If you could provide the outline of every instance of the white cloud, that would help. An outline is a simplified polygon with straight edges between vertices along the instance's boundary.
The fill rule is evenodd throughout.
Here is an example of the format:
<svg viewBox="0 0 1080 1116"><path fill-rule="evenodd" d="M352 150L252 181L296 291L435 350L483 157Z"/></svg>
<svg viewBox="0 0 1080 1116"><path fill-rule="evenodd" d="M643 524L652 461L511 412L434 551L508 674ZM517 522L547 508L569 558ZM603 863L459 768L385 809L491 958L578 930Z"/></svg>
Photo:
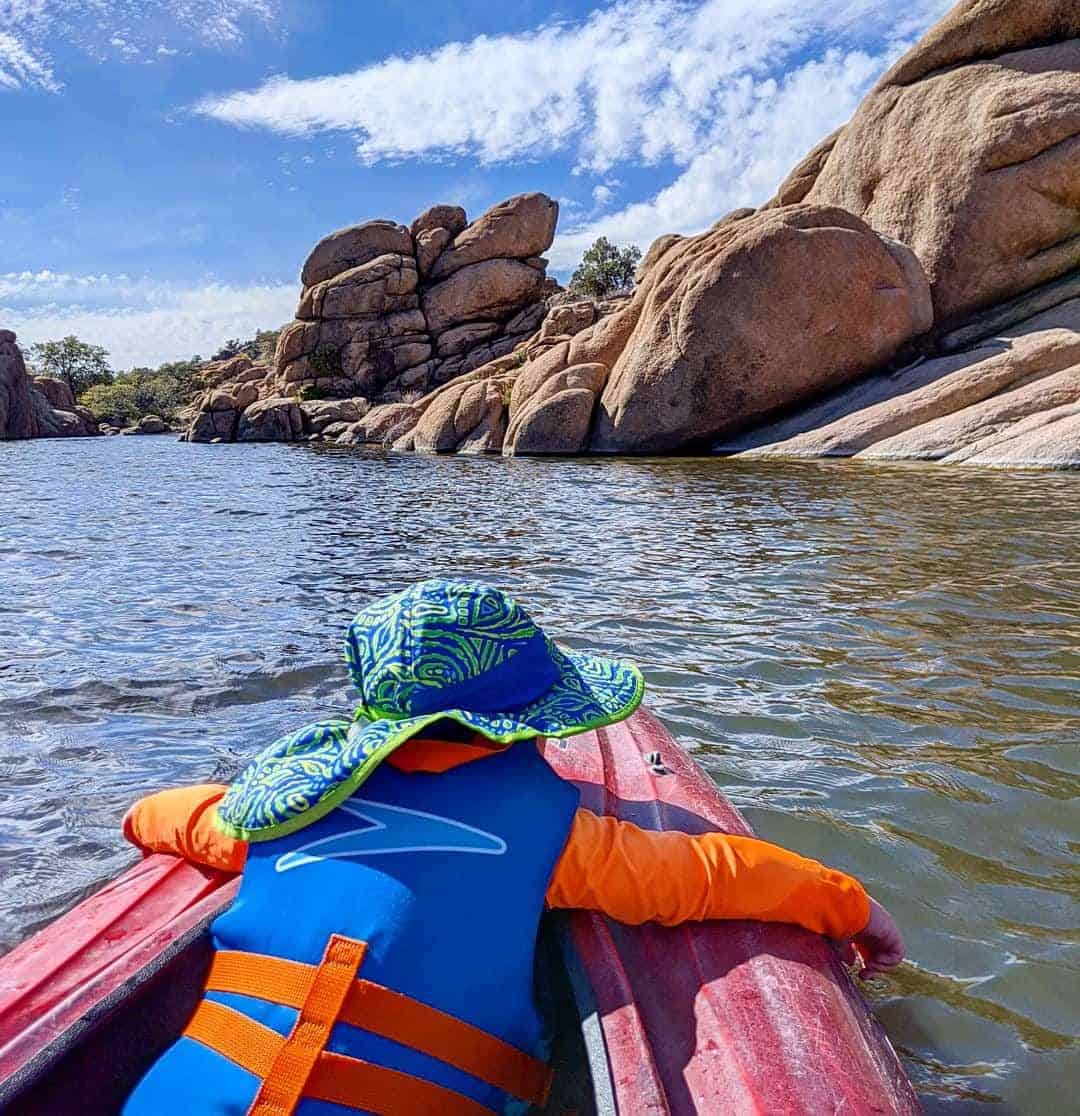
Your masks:
<svg viewBox="0 0 1080 1116"><path fill-rule="evenodd" d="M186 286L135 278L123 274L77 275L46 271L0 274L0 325L14 330L23 346L72 334L89 342L102 345L109 351L111 366L120 369L136 366L155 366L167 360L182 359L197 353L211 355L227 338L252 336L257 329L278 327L292 318L299 294L296 284L253 284L237 286L211 281Z"/></svg>
<svg viewBox="0 0 1080 1116"><path fill-rule="evenodd" d="M829 51L822 59L809 62L788 74L781 82L770 80L733 89L716 116L711 137L672 183L646 201L635 203L615 213L568 226L548 252L553 270L563 272L576 266L586 248L600 235L618 243L637 243L643 250L662 232L691 233L700 231L731 210L763 203L811 146L849 118L868 87L888 62L887 57Z"/></svg>
<svg viewBox="0 0 1080 1116"><path fill-rule="evenodd" d="M354 136L362 162L466 158L485 164L541 160L560 152L575 160L575 172L605 178L592 188L593 216L563 212L562 232L551 254L556 270L569 268L596 234L646 243L664 231L697 231L733 207L762 202L812 145L848 117L870 84L907 41L949 8L948 0L625 0L595 10L583 21L552 23L519 35L481 36L408 57L393 56L350 73L300 80L278 76L253 89L210 96L193 107L196 112L239 127L264 128L290 136L339 131ZM675 165L674 180L654 197L602 218L594 216L613 200L608 171L629 162Z"/></svg>
<svg viewBox="0 0 1080 1116"><path fill-rule="evenodd" d="M794 54L844 38L857 45L891 39L901 0L705 0L627 0L596 10L584 22L551 24L516 36L482 36L409 57L394 56L350 73L302 80L276 76L255 89L208 97L195 106L195 111L235 125L299 135L336 130L356 135L358 155L365 161L468 155L487 163L540 158L556 151L572 150L583 167L600 172L624 160L687 162L698 153L725 101L746 86L782 72ZM904 0L903 11L934 14L947 6L947 0Z"/></svg>
<svg viewBox="0 0 1080 1116"><path fill-rule="evenodd" d="M250 25L270 25L276 18L278 0L0 0L0 90L38 89L58 93L63 84L55 77L50 52L62 44L73 46L99 60L116 59L135 61L148 51L164 57L179 52L161 41L163 25L172 37L182 43L223 50L241 44Z"/></svg>

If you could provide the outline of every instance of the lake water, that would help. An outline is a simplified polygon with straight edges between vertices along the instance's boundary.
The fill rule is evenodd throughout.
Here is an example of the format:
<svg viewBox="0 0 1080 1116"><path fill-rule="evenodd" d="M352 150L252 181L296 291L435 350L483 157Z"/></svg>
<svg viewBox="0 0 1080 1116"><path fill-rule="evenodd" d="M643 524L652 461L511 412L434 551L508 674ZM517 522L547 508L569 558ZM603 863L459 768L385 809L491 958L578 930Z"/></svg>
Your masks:
<svg viewBox="0 0 1080 1116"><path fill-rule="evenodd" d="M632 657L644 666L653 707L762 835L860 875L905 928L912 962L869 994L931 1112L1060 1112L1080 1079L1076 772L1080 763L1080 477L829 463L779 464L689 460L520 460L430 459L305 446L191 446L160 437L0 444L0 949L9 947L134 859L117 832L122 812L136 796L167 785L230 775L245 756L286 730L351 704L339 650L346 621L369 598L431 574L482 577L512 591L570 645Z"/></svg>

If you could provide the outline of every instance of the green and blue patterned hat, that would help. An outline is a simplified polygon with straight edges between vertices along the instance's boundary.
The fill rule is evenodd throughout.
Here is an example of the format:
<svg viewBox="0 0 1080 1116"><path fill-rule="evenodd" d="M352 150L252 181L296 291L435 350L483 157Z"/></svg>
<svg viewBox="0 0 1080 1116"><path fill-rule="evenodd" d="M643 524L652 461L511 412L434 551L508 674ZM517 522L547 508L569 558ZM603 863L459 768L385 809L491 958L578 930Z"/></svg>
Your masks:
<svg viewBox="0 0 1080 1116"><path fill-rule="evenodd" d="M446 717L502 745L538 736L563 737L623 720L640 704L645 684L638 669L631 664L558 648L519 605L497 589L479 582L425 580L358 613L347 633L345 652L349 673L362 698L353 720L323 720L278 740L255 759L230 788L218 808L218 824L226 833L249 840L271 839L295 831L320 818L357 790L386 756L434 722Z"/></svg>

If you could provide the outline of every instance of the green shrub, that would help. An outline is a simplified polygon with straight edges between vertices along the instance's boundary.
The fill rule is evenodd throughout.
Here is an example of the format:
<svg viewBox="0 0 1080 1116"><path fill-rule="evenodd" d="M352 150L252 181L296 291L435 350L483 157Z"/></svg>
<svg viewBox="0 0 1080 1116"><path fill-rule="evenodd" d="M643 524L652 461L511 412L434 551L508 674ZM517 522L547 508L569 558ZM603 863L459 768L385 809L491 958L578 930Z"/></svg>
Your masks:
<svg viewBox="0 0 1080 1116"><path fill-rule="evenodd" d="M342 372L341 356L338 350L330 348L319 348L308 357L310 366L318 378L341 376Z"/></svg>
<svg viewBox="0 0 1080 1116"><path fill-rule="evenodd" d="M79 398L79 402L90 409L97 420L116 426L128 425L136 421L143 413L138 408L134 386L128 383L116 383L95 385L84 391Z"/></svg>
<svg viewBox="0 0 1080 1116"><path fill-rule="evenodd" d="M137 368L117 375L111 383L94 385L80 395L80 402L89 408L98 420L115 425L129 425L145 414L156 414L167 420L174 418L177 412L191 401L200 389L195 375L199 366L195 361L165 363L159 369Z"/></svg>
<svg viewBox="0 0 1080 1116"><path fill-rule="evenodd" d="M595 298L602 298L612 294L630 290L634 283L634 274L642 255L641 250L633 244L621 249L610 243L605 237L599 237L584 254L581 264L573 273L569 286L571 290Z"/></svg>

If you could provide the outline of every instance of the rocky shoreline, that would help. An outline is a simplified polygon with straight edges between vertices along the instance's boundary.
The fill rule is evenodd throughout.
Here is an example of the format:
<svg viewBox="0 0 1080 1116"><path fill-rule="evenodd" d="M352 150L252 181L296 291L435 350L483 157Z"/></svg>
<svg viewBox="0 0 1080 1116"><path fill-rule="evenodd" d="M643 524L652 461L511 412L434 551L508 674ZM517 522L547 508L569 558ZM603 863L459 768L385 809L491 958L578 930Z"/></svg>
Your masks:
<svg viewBox="0 0 1080 1116"><path fill-rule="evenodd" d="M368 221L324 237L305 261L296 319L281 332L272 364L241 357L205 369L206 391L188 415L188 441L322 441L438 453L566 454L711 452L752 456L845 457L1011 466L1080 467L1080 8L1066 0L963 0L881 78L849 122L810 152L764 207L735 211L698 236L660 236L640 264L632 297L604 302L572 298L547 277L544 255L555 235L558 204L537 192L510 198L470 223L460 207L435 205L406 227L386 220ZM65 399L50 403L55 413L78 415ZM0 402L0 433L14 434Z"/></svg>
<svg viewBox="0 0 1080 1116"><path fill-rule="evenodd" d="M96 435L100 433L97 421L89 410L78 405L68 385L61 380L46 376L32 377L28 374L22 354L16 343L16 335L10 330L0 329L0 438L14 439Z"/></svg>

